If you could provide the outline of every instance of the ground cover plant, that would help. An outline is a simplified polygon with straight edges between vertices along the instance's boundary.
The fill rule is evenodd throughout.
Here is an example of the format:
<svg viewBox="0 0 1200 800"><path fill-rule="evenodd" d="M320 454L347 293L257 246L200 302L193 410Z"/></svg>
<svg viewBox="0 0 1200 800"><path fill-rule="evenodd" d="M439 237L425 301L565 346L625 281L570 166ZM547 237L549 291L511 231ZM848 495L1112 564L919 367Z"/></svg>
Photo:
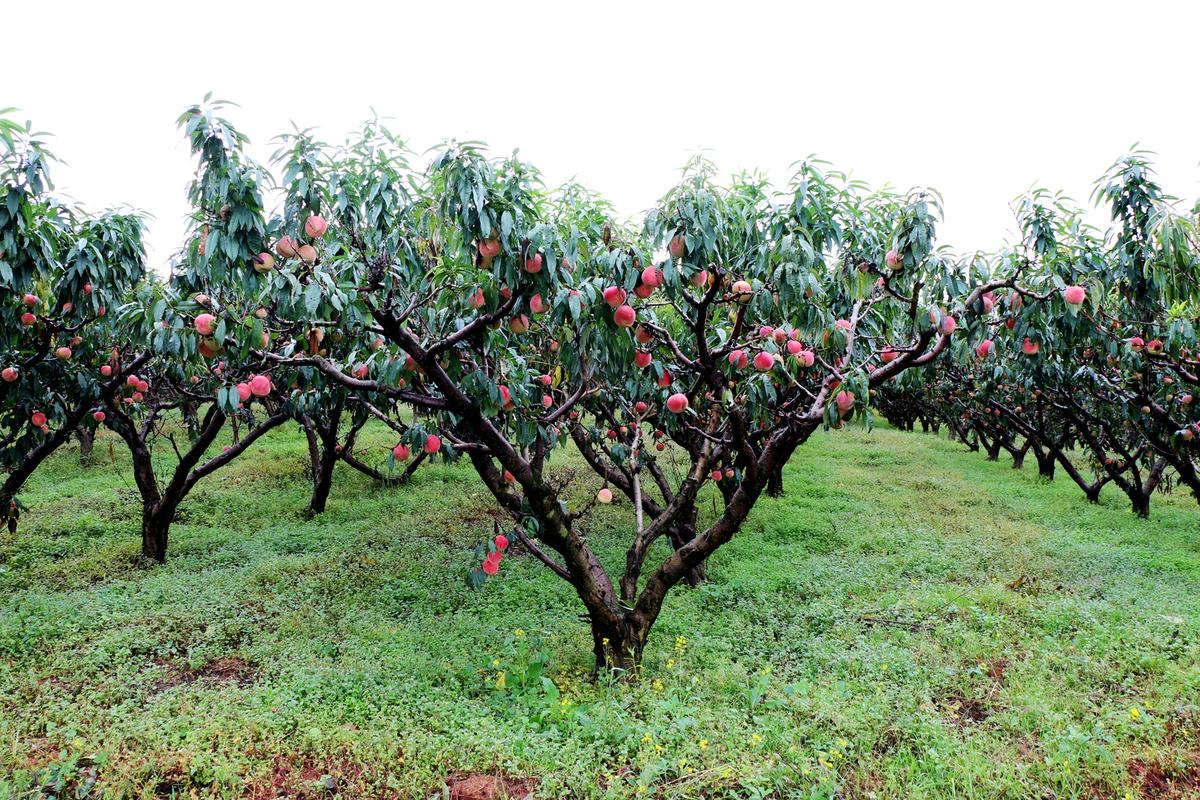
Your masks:
<svg viewBox="0 0 1200 800"><path fill-rule="evenodd" d="M740 537L711 559L707 582L672 594L637 681L595 681L571 590L527 554L511 553L504 563L512 577L471 591L462 577L489 525L490 498L466 463L423 467L402 490L380 486L344 464L325 514L308 518L307 443L297 427L273 430L183 503L167 564L147 569L138 556L136 496L124 450L109 432L97 442L104 462L81 471L71 444L32 479L27 501L35 510L2 545L0 582L0 796L100 796L276 796L276 790L314 797L441 797L442 786L500 786L541 797L1124 797L1188 797L1197 787L1200 562L1195 504L1185 496L1164 497L1151 524L1129 514L1122 494L1106 486L1095 506L1077 502L1074 487L982 459L945 438L880 429L820 433L788 463L784 497L763 499ZM589 518L589 539L605 559L623 556L620 500ZM395 433L379 423L363 429L361 457L388 451ZM583 503L597 485L577 453L561 467L590 477L571 491ZM711 487L698 504L706 516L721 504Z"/></svg>

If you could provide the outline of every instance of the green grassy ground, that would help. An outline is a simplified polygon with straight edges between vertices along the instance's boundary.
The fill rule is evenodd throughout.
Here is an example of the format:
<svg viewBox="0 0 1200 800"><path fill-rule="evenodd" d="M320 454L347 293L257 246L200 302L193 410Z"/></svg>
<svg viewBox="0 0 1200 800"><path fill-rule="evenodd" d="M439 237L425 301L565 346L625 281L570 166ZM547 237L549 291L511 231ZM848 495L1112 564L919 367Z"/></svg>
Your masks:
<svg viewBox="0 0 1200 800"><path fill-rule="evenodd" d="M514 555L480 592L464 585L472 548L491 531L491 505L465 465L423 468L409 488L377 489L356 473L339 473L329 511L313 522L301 516L307 495L303 439L282 430L195 491L173 532L169 562L152 568L138 562L138 501L119 446L97 443L104 464L84 469L66 452L39 474L22 498L33 507L15 538L0 538L0 798L40 796L31 783L64 787L60 796L247 796L438 797L467 776L495 776L491 787L543 797L934 798L1188 797L1200 795L1200 512L1188 497L1157 498L1151 522L1136 520L1115 492L1091 507L1066 479L1044 485L1031 465L1019 472L932 436L857 429L815 436L787 468L785 498L761 502L745 531L713 559L709 584L674 592L649 644L642 680L629 685L590 681L590 640L571 591L529 557ZM611 564L620 560L629 507L613 506L588 519L588 535ZM581 498L598 487L582 470L574 484ZM478 777L455 791L467 798L485 782ZM381 454L387 433L372 433Z"/></svg>

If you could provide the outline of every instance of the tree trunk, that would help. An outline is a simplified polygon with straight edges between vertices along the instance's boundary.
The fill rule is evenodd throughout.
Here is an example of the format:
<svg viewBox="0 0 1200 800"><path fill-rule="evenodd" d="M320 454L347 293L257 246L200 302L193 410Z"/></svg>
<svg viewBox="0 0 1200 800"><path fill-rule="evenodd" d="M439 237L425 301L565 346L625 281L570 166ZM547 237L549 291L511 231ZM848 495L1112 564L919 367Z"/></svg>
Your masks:
<svg viewBox="0 0 1200 800"><path fill-rule="evenodd" d="M629 618L633 615L625 614L614 624L610 626L593 619L591 624L597 675L607 671L614 671L627 675L635 671L641 661L649 625L639 625Z"/></svg>
<svg viewBox="0 0 1200 800"><path fill-rule="evenodd" d="M1130 492L1128 495L1130 499L1133 512L1140 518L1148 519L1150 515L1150 498L1148 493L1140 492Z"/></svg>
<svg viewBox="0 0 1200 800"><path fill-rule="evenodd" d="M95 429L87 425L81 425L76 430L76 434L80 444L80 455L79 459L81 465L87 465L91 463L95 437Z"/></svg>
<svg viewBox="0 0 1200 800"><path fill-rule="evenodd" d="M308 509L308 515L313 516L323 513L326 509L327 501L331 490L333 471L333 463L327 463L323 457L318 466Z"/></svg>
<svg viewBox="0 0 1200 800"><path fill-rule="evenodd" d="M997 461L1001 447L999 439L998 438L986 447L986 461Z"/></svg>
<svg viewBox="0 0 1200 800"><path fill-rule="evenodd" d="M10 534L15 534L17 529L20 515L20 508L13 494L0 487L0 522L4 523L7 529Z"/></svg>
<svg viewBox="0 0 1200 800"><path fill-rule="evenodd" d="M1055 470L1056 460L1053 454L1048 453L1044 454L1036 454L1038 465L1038 472L1039 476L1052 480L1055 475Z"/></svg>
<svg viewBox="0 0 1200 800"><path fill-rule="evenodd" d="M164 563L166 558L170 525L175 516L175 507L158 504L146 504L143 511L142 534L142 555L159 563Z"/></svg>
<svg viewBox="0 0 1200 800"><path fill-rule="evenodd" d="M1026 449L1016 449L1011 451L1012 461L1012 469L1022 469L1026 453Z"/></svg>
<svg viewBox="0 0 1200 800"><path fill-rule="evenodd" d="M769 473L766 493L769 497L773 497L777 498L782 496L784 492L784 485L782 471L782 466L777 469L774 469Z"/></svg>
<svg viewBox="0 0 1200 800"><path fill-rule="evenodd" d="M1094 504L1098 503L1100 494L1102 488L1101 484L1085 489L1085 496L1088 502Z"/></svg>

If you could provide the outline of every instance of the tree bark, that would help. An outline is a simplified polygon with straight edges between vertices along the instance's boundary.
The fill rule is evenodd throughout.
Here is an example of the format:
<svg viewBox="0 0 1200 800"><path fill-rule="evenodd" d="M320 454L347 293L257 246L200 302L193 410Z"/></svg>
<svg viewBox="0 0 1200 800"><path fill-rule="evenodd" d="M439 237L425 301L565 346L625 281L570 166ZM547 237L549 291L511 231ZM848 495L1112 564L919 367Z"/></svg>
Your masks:
<svg viewBox="0 0 1200 800"><path fill-rule="evenodd" d="M593 620L591 625L597 673L611 671L626 675L635 671L641 661L649 626L640 625L624 615L613 624L606 624Z"/></svg>
<svg viewBox="0 0 1200 800"><path fill-rule="evenodd" d="M1038 472L1039 476L1052 480L1055 476L1056 457L1051 453L1040 452L1035 454L1038 464Z"/></svg>
<svg viewBox="0 0 1200 800"><path fill-rule="evenodd" d="M332 485L334 468L341 455L339 451L339 432L343 401L339 399L326 420L314 420L306 415L300 421L308 439L313 486L307 511L309 518L325 512Z"/></svg>
<svg viewBox="0 0 1200 800"><path fill-rule="evenodd" d="M88 425L84 424L76 428L76 435L80 444L80 453L79 460L81 465L87 465L91 463L95 437L95 430Z"/></svg>
<svg viewBox="0 0 1200 800"><path fill-rule="evenodd" d="M164 563L166 558L170 525L175 520L176 506L166 505L159 503L146 503L143 510L142 533L142 555L159 563Z"/></svg>
<svg viewBox="0 0 1200 800"><path fill-rule="evenodd" d="M324 455L318 465L308 508L308 516L315 516L322 513L326 510L328 498L331 490L334 465L336 458L328 461Z"/></svg>
<svg viewBox="0 0 1200 800"><path fill-rule="evenodd" d="M778 468L772 470L769 474L766 492L769 497L777 498L783 496L784 492L783 471L782 465Z"/></svg>
<svg viewBox="0 0 1200 800"><path fill-rule="evenodd" d="M1132 511L1140 518L1148 519L1150 515L1150 497L1145 492L1132 492L1128 494L1131 504Z"/></svg>

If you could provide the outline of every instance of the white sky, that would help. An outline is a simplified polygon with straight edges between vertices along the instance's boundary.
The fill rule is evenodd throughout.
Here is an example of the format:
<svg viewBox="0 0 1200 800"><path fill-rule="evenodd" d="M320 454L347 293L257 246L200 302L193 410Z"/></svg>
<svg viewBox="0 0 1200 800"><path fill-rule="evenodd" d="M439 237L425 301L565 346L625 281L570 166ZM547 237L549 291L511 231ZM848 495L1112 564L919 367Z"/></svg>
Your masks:
<svg viewBox="0 0 1200 800"><path fill-rule="evenodd" d="M1156 165L1168 191L1191 202L1200 194L1200 72L1196 59L1200 2L834 2L731 2L482 3L291 2L23 2L3 9L5 79L0 100L54 135L52 149L69 163L55 172L58 186L94 208L125 202L154 214L149 236L152 263L160 268L181 240L191 162L174 118L208 91L240 105L230 116L252 139L251 155L266 161L272 137L296 124L319 127L327 140L337 141L376 109L420 151L447 137L485 139L500 154L518 146L553 184L574 176L608 196L624 215L637 215L669 188L687 157L703 147L723 169L762 168L783 184L792 162L813 152L873 183L934 186L945 195L947 218L939 240L963 251L996 248L1012 229L1008 202L1035 182L1086 202L1093 180L1135 141L1158 153Z"/></svg>

